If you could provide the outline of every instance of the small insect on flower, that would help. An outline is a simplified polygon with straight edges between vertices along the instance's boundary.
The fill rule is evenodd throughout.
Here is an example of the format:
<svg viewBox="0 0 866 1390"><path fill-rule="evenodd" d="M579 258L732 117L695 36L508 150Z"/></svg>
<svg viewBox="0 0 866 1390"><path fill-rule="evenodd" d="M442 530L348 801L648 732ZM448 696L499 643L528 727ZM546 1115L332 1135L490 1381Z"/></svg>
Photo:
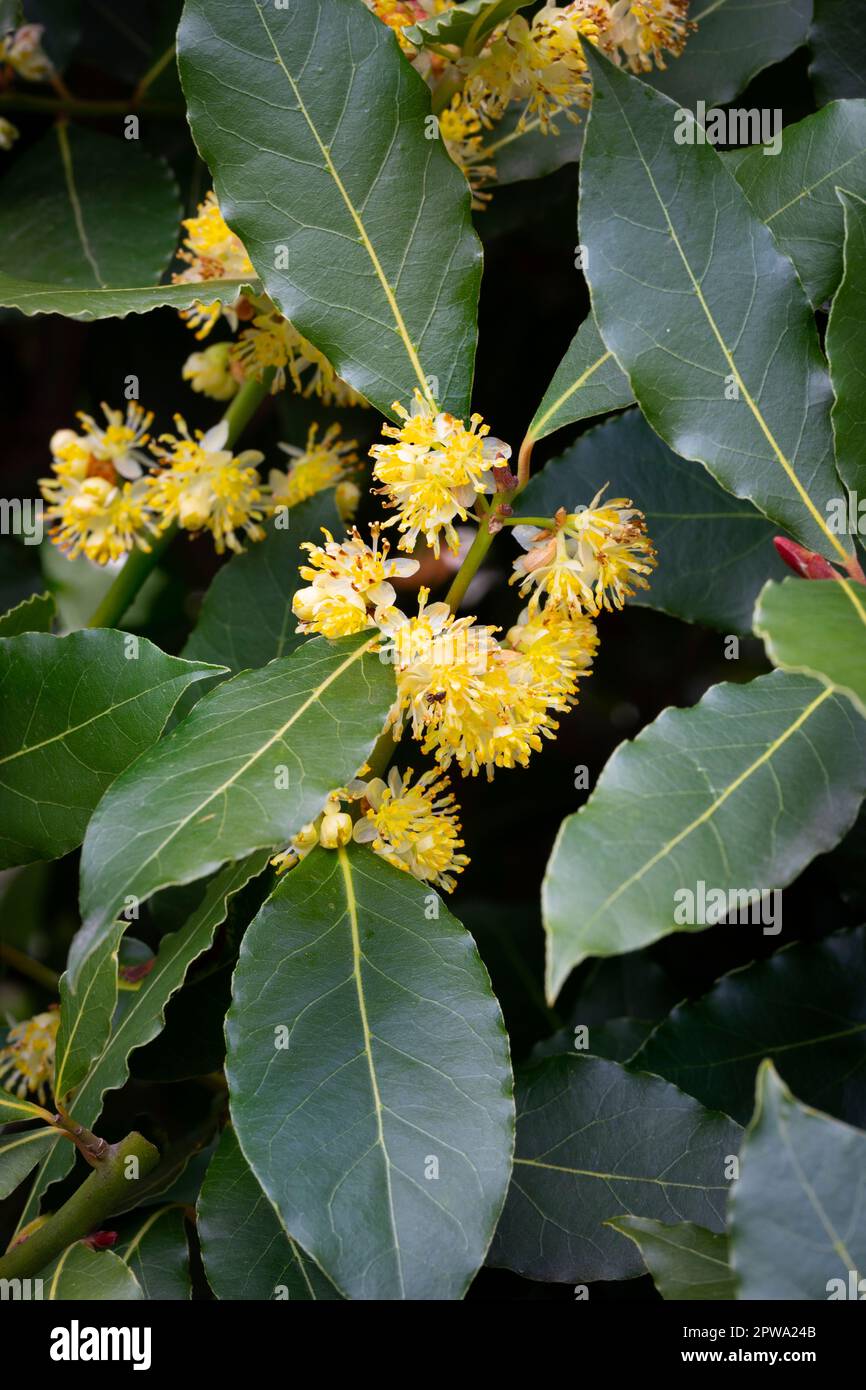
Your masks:
<svg viewBox="0 0 866 1390"><path fill-rule="evenodd" d="M0 1051L0 1079L7 1090L23 1099L28 1094L36 1096L40 1104L45 1105L46 1097L53 1084L56 1040L60 1022L59 1007L53 1007L9 1028L5 1046Z"/></svg>
<svg viewBox="0 0 866 1390"><path fill-rule="evenodd" d="M348 790L360 802L363 814L354 827L353 837L356 842L370 844L374 852L396 867L447 892L454 891L456 876L471 861L461 852L465 843L460 837L460 825L454 797L445 778L438 769L424 772L413 785L411 768L403 774L393 767L386 782L379 778L351 783Z"/></svg>
<svg viewBox="0 0 866 1390"><path fill-rule="evenodd" d="M244 549L237 531L254 541L262 540L265 534L261 524L265 508L265 492L255 466L264 458L260 452L248 449L236 456L227 447L229 423L224 419L206 433L197 430L191 435L184 418L176 414L175 423L180 435L163 434L158 445L152 445L153 452L165 464L147 479L149 504L163 528L176 519L181 528L194 532L209 530L213 535L217 552L221 554L227 548L237 553Z"/></svg>
<svg viewBox="0 0 866 1390"><path fill-rule="evenodd" d="M527 525L513 528L516 541L528 552L515 561L511 582L519 583L521 596L531 593L530 609L536 609L544 596L550 605L571 616L583 612L594 615L603 610L620 609L637 588L648 588L647 577L656 564L656 552L646 532L645 516L628 499L618 498L601 505L603 488L589 505L568 514L562 508L548 529Z"/></svg>
<svg viewBox="0 0 866 1390"><path fill-rule="evenodd" d="M305 449L283 443L277 446L292 459L287 472L271 469L268 479L272 507L292 507L328 488L335 487L357 469L357 440L341 440L341 428L339 424L332 424L319 439L319 425L313 422L309 429Z"/></svg>
<svg viewBox="0 0 866 1390"><path fill-rule="evenodd" d="M307 550L309 563L300 567L300 576L310 582L310 586L297 591L293 599L293 611L298 620L298 632L316 632L330 638L349 635L380 624L393 609L396 594L390 578L410 576L418 569L418 562L408 558L390 557L388 541L380 537L380 527L375 524L370 528L372 545L368 545L355 527L346 540L337 541L322 527L326 542L322 547L310 542L302 542L302 548Z"/></svg>
<svg viewBox="0 0 866 1390"><path fill-rule="evenodd" d="M369 451L375 462L374 475L383 486L378 490L386 497L386 504L398 512L385 525L397 525L402 533L398 548L412 552L421 533L439 558L441 532L451 550L456 553L460 544L453 520L466 520L477 495L495 490L492 469L511 458L510 446L489 435L489 428L478 413L471 416L469 429L457 418L432 406L416 387L411 412L396 401L392 407L403 423L397 426L385 424L382 433L395 442L373 445Z"/></svg>
<svg viewBox="0 0 866 1390"><path fill-rule="evenodd" d="M39 487L47 503L46 517L52 527L52 539L71 559L82 553L97 564L105 564L120 559L135 546L147 552L157 528L148 501L147 484L141 473L150 460L141 448L148 443L152 415L133 402L128 405L125 413L102 405L107 424L102 428L89 414L78 414L84 433L69 429L56 431L51 440L53 477L40 479Z"/></svg>

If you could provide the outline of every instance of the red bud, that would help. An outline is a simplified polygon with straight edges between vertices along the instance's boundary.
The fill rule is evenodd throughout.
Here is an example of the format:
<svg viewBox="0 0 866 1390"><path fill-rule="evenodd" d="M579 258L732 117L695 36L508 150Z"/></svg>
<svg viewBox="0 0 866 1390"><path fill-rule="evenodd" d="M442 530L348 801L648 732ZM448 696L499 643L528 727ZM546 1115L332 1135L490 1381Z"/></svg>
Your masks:
<svg viewBox="0 0 866 1390"><path fill-rule="evenodd" d="M84 1238L81 1243L94 1250L110 1248L115 1245L119 1234L115 1231L98 1231Z"/></svg>
<svg viewBox="0 0 866 1390"><path fill-rule="evenodd" d="M834 579L838 577L836 572L827 560L820 555L785 537L777 536L773 538L775 547L780 557L791 570L805 579Z"/></svg>

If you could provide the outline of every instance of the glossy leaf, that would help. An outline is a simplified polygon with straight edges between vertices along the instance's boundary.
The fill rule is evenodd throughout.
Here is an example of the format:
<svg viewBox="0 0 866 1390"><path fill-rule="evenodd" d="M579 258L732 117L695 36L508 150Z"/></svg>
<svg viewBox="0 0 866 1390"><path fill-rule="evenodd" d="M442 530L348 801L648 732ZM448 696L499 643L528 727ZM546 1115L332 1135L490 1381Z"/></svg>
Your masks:
<svg viewBox="0 0 866 1390"><path fill-rule="evenodd" d="M188 1249L184 1211L180 1206L162 1206L135 1214L124 1231L122 1238L114 1250L138 1282L145 1300L186 1301L192 1297Z"/></svg>
<svg viewBox="0 0 866 1390"><path fill-rule="evenodd" d="M838 101L784 130L780 151L773 157L760 146L733 157L732 170L758 217L769 227L780 249L793 261L810 302L817 307L834 295L842 276L843 217L836 191L838 184L860 196L866 194L866 100Z"/></svg>
<svg viewBox="0 0 866 1390"><path fill-rule="evenodd" d="M56 1131L48 1126L33 1130L0 1136L0 1200L5 1199L21 1184L35 1165L44 1157L47 1150L53 1147L57 1139Z"/></svg>
<svg viewBox="0 0 866 1390"><path fill-rule="evenodd" d="M32 595L4 614L0 618L0 638L7 638L17 636L27 632L50 632L55 610L54 597L48 593Z"/></svg>
<svg viewBox="0 0 866 1390"><path fill-rule="evenodd" d="M313 0L281 10L249 0L187 0L178 34L178 61L194 139L212 173L222 212L242 240L267 290L285 316L329 358L340 376L387 415L395 400L407 402L416 388L459 416L468 414L474 358L481 251L471 223L467 183L438 140L425 138L430 112L429 89L401 54L392 32L356 0Z"/></svg>
<svg viewBox="0 0 866 1390"><path fill-rule="evenodd" d="M862 1127L866 1122L866 1097L862 1080L866 1067L866 928L838 932L816 943L798 943L722 977L702 999L680 1004L655 1030L630 1064L634 1069L659 1074L710 1107L724 1111L745 1124L752 1113L756 1071L762 1058L772 1058L786 1082L805 1102Z"/></svg>
<svg viewBox="0 0 866 1390"><path fill-rule="evenodd" d="M333 1300L340 1298L332 1284L284 1230L277 1215L242 1154L232 1127L224 1130L202 1186L197 1206L197 1227L208 1284L218 1298L228 1300L283 1300L300 1301Z"/></svg>
<svg viewBox="0 0 866 1390"><path fill-rule="evenodd" d="M0 1087L0 1124L4 1124L35 1119L45 1119L51 1117L51 1113L44 1108L26 1100Z"/></svg>
<svg viewBox="0 0 866 1390"><path fill-rule="evenodd" d="M658 566L651 576L649 590L637 590L630 603L656 608L682 619L715 627L726 633L750 633L756 596L767 579L788 574L772 543L777 529L748 502L735 498L719 486L708 472L680 458L652 431L639 411L630 411L614 420L607 421L583 435L562 455L549 461L514 502L516 514L552 516L558 507L589 503L606 484L606 497L628 496L646 515L648 531L658 552Z"/></svg>
<svg viewBox="0 0 866 1390"><path fill-rule="evenodd" d="M498 25L505 23L517 10L527 7L531 0L464 0L464 2L405 29L404 34L412 43L420 47L432 41L438 45L453 44L462 47L471 36L472 42L472 51L477 52L481 46L481 41Z"/></svg>
<svg viewBox="0 0 866 1390"><path fill-rule="evenodd" d="M790 261L781 253L712 146L677 144L676 108L668 99L613 66L588 45L595 90L581 173L580 225L595 316L603 339L623 369L647 420L677 454L703 463L727 491L748 499L807 546L832 554L847 552L826 527L826 503L838 495L829 415L830 391L812 312Z"/></svg>
<svg viewBox="0 0 866 1390"><path fill-rule="evenodd" d="M832 581L806 581L790 578L780 583L769 583L760 593L755 612L755 632L764 639L768 655L776 666L814 676L848 696L862 715L866 716L866 637L859 612L866 607L866 591L863 586L849 582L842 584Z"/></svg>
<svg viewBox="0 0 866 1390"><path fill-rule="evenodd" d="M547 871L543 894L548 945L547 992L554 998L572 969L587 956L629 952L678 930L695 931L722 919L713 904L701 912L701 891L768 892L789 884L813 857L833 847L853 823L866 788L866 728L842 696L805 677L777 672L744 685L718 684L693 709L667 709L633 741L620 746L605 767L587 803L563 822ZM750 929L778 934L772 899L763 906L753 895L751 908L765 913ZM689 924L689 892L696 922Z"/></svg>
<svg viewBox="0 0 866 1390"><path fill-rule="evenodd" d="M118 922L87 961L75 990L71 987L68 974L62 976L60 982L61 1017L56 1042L54 1088L55 1098L63 1103L88 1073L93 1062L101 1054L110 1035L118 991L118 947L127 922Z"/></svg>
<svg viewBox="0 0 866 1390"><path fill-rule="evenodd" d="M852 193L836 190L844 215L844 275L833 303L827 326L826 343L835 397L832 413L838 471L847 487L857 495L856 504L866 495L866 447L863 442L866 423L866 381L863 364L866 351L866 328L863 323L866 312L866 201Z"/></svg>
<svg viewBox="0 0 866 1390"><path fill-rule="evenodd" d="M866 1205L863 1188L866 1177L866 1134L800 1104L781 1081L770 1060L759 1069L755 1110L742 1142L740 1175L732 1190L729 1217L730 1257L739 1300L819 1301L860 1297L858 1275L866 1266Z"/></svg>
<svg viewBox="0 0 866 1390"><path fill-rule="evenodd" d="M536 441L571 423L630 405L634 399L629 383L599 335L591 313L580 326L553 378L527 431L528 437Z"/></svg>
<svg viewBox="0 0 866 1390"><path fill-rule="evenodd" d="M343 1294L354 1299L459 1299L484 1258L505 1195L511 1159L513 1114L507 1040L500 1013L472 939L429 889L359 845L333 854L318 848L284 878L244 936L226 1028L232 1117L243 1152L290 1235L312 1256Z"/></svg>
<svg viewBox="0 0 866 1390"><path fill-rule="evenodd" d="M138 142L108 136L90 129L59 122L16 160L0 184L0 271L14 279L79 290L124 288L158 282L169 264L177 243L181 210L177 186L168 164L145 153Z"/></svg>
<svg viewBox="0 0 866 1390"><path fill-rule="evenodd" d="M650 83L683 105L692 106L699 100L719 104L731 102L761 70L786 58L805 42L812 13L812 0L718 0L691 0L688 17L698 23L698 31L689 36L681 58L668 61L666 69L648 74Z"/></svg>
<svg viewBox="0 0 866 1390"><path fill-rule="evenodd" d="M330 790L352 778L365 760L383 726L394 690L392 673L370 650L377 639L366 632L332 643L318 637L260 670L242 673L205 695L183 722L113 785L90 821L82 855L82 927L70 950L69 967L73 983L128 894L144 901L161 887L196 880L226 861L240 858L257 848L279 846L321 810ZM161 815L154 819L151 806L160 804Z"/></svg>
<svg viewBox="0 0 866 1390"><path fill-rule="evenodd" d="M514 1174L489 1261L533 1279L566 1282L629 1278L644 1272L639 1251L604 1223L624 1213L662 1220L691 1221L721 1232L724 1225L727 1159L737 1153L742 1130L727 1117L706 1110L695 1101L656 1077L632 1075L616 1062L573 1054L536 1062L517 1078L518 1127Z"/></svg>
<svg viewBox="0 0 866 1390"><path fill-rule="evenodd" d="M665 1300L697 1301L730 1300L735 1297L733 1278L729 1267L727 1237L691 1223L672 1224L625 1214L607 1223L636 1244L659 1292Z"/></svg>
<svg viewBox="0 0 866 1390"><path fill-rule="evenodd" d="M168 656L144 639L106 629L77 632L64 637L32 632L0 641L0 684L6 712L0 728L0 813L4 827L0 836L0 865L7 866L60 856L80 844L92 810L116 776L156 740L174 706L188 684L213 673L213 668Z"/></svg>
<svg viewBox="0 0 866 1390"><path fill-rule="evenodd" d="M284 530L268 525L266 539L233 558L217 573L204 599L198 621L182 652L185 658L219 663L234 672L263 666L275 658L286 656L306 639L296 631L297 621L292 612L292 596L306 582L299 577L298 565L306 560L306 553L299 549L300 541L320 541L322 526L337 536L341 527L332 490L327 490L287 512L289 527Z"/></svg>
<svg viewBox="0 0 866 1390"><path fill-rule="evenodd" d="M145 1296L133 1273L118 1255L109 1249L96 1251L79 1241L69 1246L58 1259L39 1274L44 1283L44 1296L47 1300L72 1301L141 1301Z"/></svg>
<svg viewBox="0 0 866 1390"><path fill-rule="evenodd" d="M866 36L859 11L847 0L814 0L814 19L809 34L809 46L813 55L809 71L819 104L838 98L854 98L866 96Z"/></svg>
<svg viewBox="0 0 866 1390"><path fill-rule="evenodd" d="M158 284L127 288L70 288L46 282L32 282L17 275L0 272L0 308L16 308L26 315L52 313L83 320L92 320L146 313L165 306L178 310L191 307L202 299L202 286L194 284ZM242 281L212 280L207 282L206 298L208 303L218 300L223 303L232 303L245 288L260 289L258 280L247 279Z"/></svg>
<svg viewBox="0 0 866 1390"><path fill-rule="evenodd" d="M102 1112L104 1093L121 1087L128 1078L130 1053L151 1041L162 1029L167 1001L180 988L192 963L210 946L217 927L225 920L230 899L266 866L267 853L260 852L223 870L208 886L201 903L181 930L163 937L153 965L135 990L123 993L110 1038L81 1081L69 1109L74 1120L88 1128L95 1126ZM62 1179L72 1166L75 1154L71 1144L56 1138L28 1196L22 1223L37 1215L42 1195L52 1183Z"/></svg>

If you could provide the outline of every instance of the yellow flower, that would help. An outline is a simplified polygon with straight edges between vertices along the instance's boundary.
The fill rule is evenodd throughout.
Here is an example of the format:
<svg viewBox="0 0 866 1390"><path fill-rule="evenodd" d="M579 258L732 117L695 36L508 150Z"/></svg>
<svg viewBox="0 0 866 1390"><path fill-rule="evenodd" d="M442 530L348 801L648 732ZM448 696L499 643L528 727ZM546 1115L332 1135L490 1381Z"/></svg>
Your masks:
<svg viewBox="0 0 866 1390"><path fill-rule="evenodd" d="M286 473L274 469L270 471L268 480L272 507L293 507L327 488L335 487L358 465L357 440L341 440L341 428L339 424L331 425L318 441L318 424L314 423L310 426L305 449L282 443L277 446L293 459Z"/></svg>
<svg viewBox="0 0 866 1390"><path fill-rule="evenodd" d="M50 80L54 73L53 65L42 47L42 37L44 33L44 24L26 24L0 38L0 64L6 63L21 77L28 81L38 82Z"/></svg>
<svg viewBox="0 0 866 1390"><path fill-rule="evenodd" d="M306 398L316 395L324 405L341 407L366 406L367 402L351 387L339 378L327 358L302 336L295 327L272 306L269 301L265 301L266 311L258 314L252 319L252 326L243 331L231 350L232 361L243 376L260 379L268 368L275 368L273 392L284 388L288 374L295 390ZM309 367L314 369L305 377Z"/></svg>
<svg viewBox="0 0 866 1390"><path fill-rule="evenodd" d="M458 92L439 116L439 130L448 153L464 174L470 186L473 210L484 210L492 195L483 190L484 184L496 177L495 164L481 162L485 157L482 147L482 122L479 114L467 100L464 94Z"/></svg>
<svg viewBox="0 0 866 1390"><path fill-rule="evenodd" d="M276 870L278 875L296 866L310 851L319 842L319 828L313 823L307 823L292 839L289 847L284 851L272 857L269 862Z"/></svg>
<svg viewBox="0 0 866 1390"><path fill-rule="evenodd" d="M478 414L472 415L468 431L460 420L431 406L416 388L411 414L397 401L392 407L404 423L398 426L383 425L383 434L396 442L371 446L370 453L375 461L374 472L389 506L397 509L398 515L385 524L396 524L402 533L398 548L411 551L422 533L438 558L442 531L449 546L455 553L460 545L453 523L456 518L465 521L477 495L494 489L490 470L510 458L511 448L499 440L488 436L489 428Z"/></svg>
<svg viewBox="0 0 866 1390"><path fill-rule="evenodd" d="M239 553L243 548L236 532L241 529L250 540L262 540L265 534L262 527L264 492L255 466L264 456L257 451L247 450L236 456L226 446L229 422L223 420L206 433L197 431L191 436L183 417L175 415L179 437L168 434L159 437L170 448L154 447L154 453L167 463L147 480L149 504L158 516L163 528L176 518L182 528L194 532L208 529L213 535L217 552L221 554L227 548Z"/></svg>
<svg viewBox="0 0 866 1390"><path fill-rule="evenodd" d="M345 541L337 541L322 527L326 542L322 547L305 541L301 547L309 552L309 563L300 567L300 576L310 582L310 586L296 591L293 600L293 612L298 619L298 632L316 632L331 638L349 635L377 625L393 607L396 595L390 578L409 576L417 570L419 564L412 559L390 558L388 540L381 539L379 526L371 526L372 546L368 545L355 527Z"/></svg>
<svg viewBox="0 0 866 1390"><path fill-rule="evenodd" d="M393 30L402 49L411 58L417 51L403 31L408 27L452 8L456 0L365 0L368 9Z"/></svg>
<svg viewBox="0 0 866 1390"><path fill-rule="evenodd" d="M184 271L173 274L174 283L197 283L215 279L241 279L255 276L255 271L242 243L224 221L214 192L209 191L194 216L183 221L187 234L177 256L188 265ZM235 305L223 305L220 301L202 302L179 313L200 339L206 337L222 313L234 330L238 324L237 308L243 300L238 300Z"/></svg>
<svg viewBox="0 0 866 1390"><path fill-rule="evenodd" d="M60 1021L59 1007L54 1007L10 1028L5 1045L0 1051L0 1076L6 1089L22 1099L28 1094L36 1096L40 1104L45 1105L46 1094L53 1086L56 1039Z"/></svg>
<svg viewBox="0 0 866 1390"><path fill-rule="evenodd" d="M238 391L241 382L232 374L230 360L231 344L227 342L220 342L211 345L202 351L191 354L182 368L182 378L190 383L193 390L219 401L231 399Z"/></svg>
<svg viewBox="0 0 866 1390"><path fill-rule="evenodd" d="M333 793L326 802L319 829L319 841L324 849L336 849L349 843L352 839L353 827L351 816L341 808L339 793Z"/></svg>
<svg viewBox="0 0 866 1390"><path fill-rule="evenodd" d="M607 5L609 15L599 44L617 63L623 59L633 72L649 71L655 66L665 69L664 52L678 58L683 51L689 34L697 28L696 23L687 18L689 0L615 0Z"/></svg>
<svg viewBox="0 0 866 1390"><path fill-rule="evenodd" d="M590 672L598 644L596 628L591 619L581 614L565 616L556 608L549 606L544 609L525 609L507 635L508 645L521 656L524 664L522 672L524 678L544 692L548 706L564 712L574 704L577 691L577 678Z"/></svg>
<svg viewBox="0 0 866 1390"><path fill-rule="evenodd" d="M550 717L547 700L519 653L498 646L494 628L477 625L472 617L455 618L444 602L427 606L428 590L421 588L418 617L408 618L397 610L380 623L391 644L382 654L394 663L398 695L387 720L398 740L406 723L426 753L431 753L444 769L455 759L464 774L476 775L483 767L491 777L494 768L527 764L531 752L541 748L541 736L550 736L557 726Z"/></svg>
<svg viewBox="0 0 866 1390"><path fill-rule="evenodd" d="M9 151L20 135L20 131L5 117L0 116L0 150L5 151Z"/></svg>
<svg viewBox="0 0 866 1390"><path fill-rule="evenodd" d="M572 616L583 611L594 615L603 609L620 609L637 588L648 588L647 578L657 562L654 548L646 532L645 518L628 499L618 497L600 506L603 488L588 506L566 515L563 508L549 530L526 525L515 527L515 537L528 553L516 559L511 582L519 582L521 595L532 593L530 608L536 608L545 594L549 604Z"/></svg>
<svg viewBox="0 0 866 1390"><path fill-rule="evenodd" d="M125 414L102 405L107 424L103 429L89 414L78 414L85 431L81 434L69 429L56 431L51 440L53 477L40 479L39 487L48 505L45 515L52 527L52 540L72 559L82 553L99 565L117 561L135 546L150 551L149 536L155 534L156 526L148 502L147 482L140 476L147 459L140 449L149 440L148 429L153 417L134 402L129 404Z"/></svg>
<svg viewBox="0 0 866 1390"><path fill-rule="evenodd" d="M393 767L386 783L380 778L351 784L349 790L361 799L365 814L355 824L353 837L356 842L370 844L374 852L391 864L424 882L432 883L449 893L456 886L455 874L462 872L470 860L461 851L464 845L453 794L449 791L447 781L438 770L426 771L412 784L412 768L402 775Z"/></svg>
<svg viewBox="0 0 866 1390"><path fill-rule="evenodd" d="M545 134L552 129L551 121L562 111L572 120L578 119L570 109L575 106L588 107L591 97L591 87L580 38L594 39L599 32L598 20L605 7L580 1L566 6L546 5L529 20L516 14L503 29L495 31L492 41L481 55L464 63L467 74L466 95L488 126L502 117L512 101L524 103L517 129L525 129L530 119L535 118Z"/></svg>

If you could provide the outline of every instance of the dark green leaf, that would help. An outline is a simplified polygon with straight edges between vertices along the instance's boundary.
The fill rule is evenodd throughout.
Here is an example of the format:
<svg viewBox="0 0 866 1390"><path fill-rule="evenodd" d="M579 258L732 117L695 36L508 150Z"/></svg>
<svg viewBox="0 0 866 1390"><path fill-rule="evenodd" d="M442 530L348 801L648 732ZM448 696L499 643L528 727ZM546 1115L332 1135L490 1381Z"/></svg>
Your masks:
<svg viewBox="0 0 866 1390"><path fill-rule="evenodd" d="M338 535L340 526L332 489L319 494L287 512L289 529L277 529L270 523L265 540L230 560L218 573L205 597L196 626L183 650L184 658L216 662L234 672L263 666L275 658L286 656L305 640L296 632L297 622L291 611L294 593L303 583L297 569L306 559L306 553L299 550L300 541L320 541L322 526Z"/></svg>
<svg viewBox="0 0 866 1390"><path fill-rule="evenodd" d="M801 1105L782 1082L769 1060L759 1069L755 1110L742 1142L740 1177L732 1187L729 1216L730 1257L739 1300L824 1301L828 1299L860 1298L859 1274L866 1266L866 1204L861 1200L866 1162L866 1134Z"/></svg>
<svg viewBox="0 0 866 1390"><path fill-rule="evenodd" d="M704 463L726 490L751 501L805 544L828 553L847 552L825 522L827 502L838 495L829 415L830 391L813 316L791 262L779 250L712 146L678 144L677 109L668 99L614 67L588 45L595 90L581 174L581 238L587 248L587 270L595 315L602 337L625 372L646 418L677 454Z"/></svg>
<svg viewBox="0 0 866 1390"><path fill-rule="evenodd" d="M777 900L762 902L759 896L789 884L815 856L833 847L853 823L866 788L866 727L843 698L806 677L775 672L744 685L718 684L693 709L669 709L611 757L587 803L563 823L548 868L543 897L548 941L548 993L554 998L573 967L589 955L613 955L636 949L677 930L698 931L726 917L710 892L723 892L734 914L740 901L751 913L754 931L781 931Z"/></svg>
<svg viewBox="0 0 866 1390"><path fill-rule="evenodd" d="M77 632L64 637L32 632L0 641L0 683L6 711L0 730L0 812L4 824L0 843L0 867L59 856L80 844L91 812L115 777L158 738L172 709L187 685L213 673L213 668L166 655L148 641L108 629Z"/></svg>
<svg viewBox="0 0 866 1390"><path fill-rule="evenodd" d="M669 61L665 70L648 74L648 81L683 105L692 106L698 99L721 104L729 102L763 69L787 57L805 42L812 13L812 0L719 0L693 0L689 7L689 17L699 23L697 32L689 36L683 55L678 59Z"/></svg>
<svg viewBox="0 0 866 1390"><path fill-rule="evenodd" d="M114 1020L111 1036L79 1085L70 1108L72 1117L87 1128L95 1126L101 1114L105 1092L121 1087L127 1079L130 1053L151 1041L162 1029L167 1002L181 986L190 966L211 944L215 930L225 920L229 901L266 865L267 853L259 852L245 861L226 868L209 884L201 903L181 931L163 937L152 967L135 990L122 992L120 1008ZM40 1198L50 1185L64 1177L74 1162L73 1146L56 1138L29 1195L22 1221L27 1221L37 1214ZM13 1118L27 1118L17 1113Z"/></svg>
<svg viewBox="0 0 866 1390"><path fill-rule="evenodd" d="M50 632L55 610L54 598L50 593L34 594L0 617L0 637L5 638L17 636L27 632Z"/></svg>
<svg viewBox="0 0 866 1390"><path fill-rule="evenodd" d="M284 1230L277 1215L242 1154L232 1127L224 1129L218 1149L210 1163L197 1205L197 1225L205 1271L210 1286L218 1298L226 1300L334 1300L340 1297L330 1282Z"/></svg>
<svg viewBox="0 0 866 1390"><path fill-rule="evenodd" d="M514 502L516 514L552 516L558 507L589 503L604 485L608 497L629 496L646 515L648 530L658 551L658 568L652 573L649 590L638 590L631 602L659 609L686 621L703 623L729 633L749 634L756 597L766 580L787 573L771 542L777 529L748 502L737 499L720 487L708 472L674 454L635 410L585 433L561 456L550 461Z"/></svg>
<svg viewBox="0 0 866 1390"><path fill-rule="evenodd" d="M496 26L505 22L518 10L529 5L532 0L464 0L464 2L405 29L403 35L419 48L431 41L438 45L453 44L462 47L471 34L473 52L477 52L481 46L481 41Z"/></svg>
<svg viewBox="0 0 866 1390"><path fill-rule="evenodd" d="M0 1138L0 1200L4 1199L18 1187L32 1169L45 1155L47 1150L52 1148L57 1138L56 1131L47 1126L29 1131L16 1133ZM31 1118L16 1116L14 1118Z"/></svg>
<svg viewBox="0 0 866 1390"><path fill-rule="evenodd" d="M459 1299L482 1262L504 1199L510 1167L513 1115L507 1041L501 1015L471 938L428 888L358 845L333 853L318 848L286 876L244 936L226 1028L232 1116L242 1150L287 1229L347 1297L359 1299Z"/></svg>
<svg viewBox="0 0 866 1390"><path fill-rule="evenodd" d="M582 323L554 375L527 432L530 439L536 441L571 423L633 404L634 397L628 382L610 351L606 349L591 313Z"/></svg>
<svg viewBox="0 0 866 1390"><path fill-rule="evenodd" d="M657 1073L712 1108L723 1110L744 1124L752 1113L756 1070L762 1058L772 1058L786 1082L808 1103L855 1124L866 1125L866 1097L863 1080L866 1064L866 928L836 933L818 943L799 943L723 977L703 999L677 1006L631 1061L635 1069Z"/></svg>
<svg viewBox="0 0 866 1390"><path fill-rule="evenodd" d="M849 489L859 495L855 500L859 510L859 498L866 495L866 447L863 442L866 423L866 393L863 368L866 340L866 204L861 197L836 189L844 216L844 275L833 303L827 326L826 343L835 398L832 413L838 471ZM851 523L845 516L846 531Z"/></svg>
<svg viewBox="0 0 866 1390"><path fill-rule="evenodd" d="M793 261L810 302L817 307L834 294L841 279L843 267L842 248L843 217L835 189L839 184L857 194L866 194L866 101L839 101L785 129L780 152L770 157L760 146L735 157L731 169L759 218L770 228L779 247Z"/></svg>
<svg viewBox="0 0 866 1390"><path fill-rule="evenodd" d="M781 583L769 583L760 593L755 611L755 632L764 639L768 655L776 666L814 676L848 696L862 715L866 716L866 641L861 614L866 612L866 592L861 585L846 581L844 585L833 581L807 581L790 578Z"/></svg>
<svg viewBox="0 0 866 1390"><path fill-rule="evenodd" d="M180 1206L163 1206L136 1214L125 1226L121 1239L113 1249L137 1280L145 1300L188 1301L192 1297L185 1215Z"/></svg>
<svg viewBox="0 0 866 1390"><path fill-rule="evenodd" d="M814 20L809 33L809 43L812 53L812 60L809 71L819 104L838 98L854 98L866 96L866 34L859 9L848 0L814 0Z"/></svg>
<svg viewBox="0 0 866 1390"><path fill-rule="evenodd" d="M425 83L403 57L390 30L356 0L313 0L283 10L249 0L187 0L178 36L178 59L194 138L213 175L221 207L279 308L332 362L340 376L387 415L395 399L406 403L416 388L459 416L467 415L472 381L481 252L471 224L467 184L438 139L427 139L431 100Z"/></svg>
<svg viewBox="0 0 866 1390"><path fill-rule="evenodd" d="M202 299L201 285L187 283L155 285L134 288L88 289L57 286L48 282L37 283L24 280L19 275L0 273L0 308L17 308L26 315L52 313L83 320L93 320L144 313L166 306L179 310L190 307ZM259 285L255 279L241 281L215 280L207 282L206 301L231 303L248 287L255 291Z"/></svg>
<svg viewBox="0 0 866 1390"><path fill-rule="evenodd" d="M615 1062L573 1054L538 1061L517 1077L518 1130L512 1182L489 1261L534 1279L565 1282L631 1278L644 1272L640 1254L603 1223L623 1213L651 1218L691 1221L718 1231L723 1230L727 1159L737 1153L742 1130L726 1117L706 1110L691 1098L656 1077L631 1074Z"/></svg>
<svg viewBox="0 0 866 1390"><path fill-rule="evenodd" d="M728 1261L728 1243L726 1235L715 1233L692 1223L671 1224L625 1214L609 1222L612 1227L633 1240L638 1247L658 1291L666 1300L685 1301L730 1300L735 1297L734 1284Z"/></svg>
<svg viewBox="0 0 866 1390"><path fill-rule="evenodd" d="M242 673L206 695L181 724L114 784L91 818L82 854L82 928L70 949L69 966L73 982L128 894L144 901L161 887L194 881L226 861L238 859L257 848L279 846L322 809L330 790L349 781L363 764L383 726L394 692L393 675L371 651L378 638L365 632L333 643L318 637L260 670ZM158 803L162 813L155 819L151 808Z"/></svg>
<svg viewBox="0 0 866 1390"><path fill-rule="evenodd" d="M175 252L182 210L175 181L167 164L144 153L138 142L115 138L59 121L18 159L0 183L0 269L7 277L69 289L85 290L132 287L158 282Z"/></svg>
<svg viewBox="0 0 866 1390"><path fill-rule="evenodd" d="M127 923L122 921L116 924L89 958L79 978L77 989L73 990L67 973L62 976L60 982L61 1017L57 1036L53 1090L56 1100L65 1104L70 1093L77 1088L103 1050L110 1035L118 991L118 951L121 935Z"/></svg>
<svg viewBox="0 0 866 1390"><path fill-rule="evenodd" d="M95 1251L79 1241L68 1246L59 1258L39 1274L44 1282L44 1297L49 1300L70 1301L138 1301L145 1297L133 1273L112 1250Z"/></svg>

